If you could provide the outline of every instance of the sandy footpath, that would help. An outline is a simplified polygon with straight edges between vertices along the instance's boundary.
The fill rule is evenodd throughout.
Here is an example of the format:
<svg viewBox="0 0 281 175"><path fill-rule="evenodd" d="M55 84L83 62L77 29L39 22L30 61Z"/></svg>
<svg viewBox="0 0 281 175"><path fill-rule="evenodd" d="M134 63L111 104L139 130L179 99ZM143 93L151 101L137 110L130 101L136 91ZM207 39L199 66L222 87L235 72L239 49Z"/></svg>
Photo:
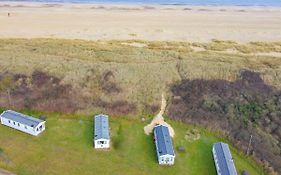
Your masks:
<svg viewBox="0 0 281 175"><path fill-rule="evenodd" d="M8 38L12 37L31 38L37 37L62 38L97 40L125 39L158 40L191 41L204 42L214 38L218 39L231 40L242 42L255 41L281 41L281 8L263 7L213 7L207 6L203 7L197 6L159 6L137 5L114 5L92 4L52 4L0 2L0 38L4 37Z"/></svg>
<svg viewBox="0 0 281 175"><path fill-rule="evenodd" d="M12 173L2 169L0 169L0 175L16 175Z"/></svg>
<svg viewBox="0 0 281 175"><path fill-rule="evenodd" d="M171 125L166 122L165 121L163 116L167 105L166 98L165 100L164 94L162 94L161 107L161 108L158 114L154 117L150 123L151 124L149 124L144 127L144 131L146 135L148 135L152 133L154 129L155 126L158 125L163 125L167 127L168 127L169 133L171 137L174 137L175 133L174 130Z"/></svg>

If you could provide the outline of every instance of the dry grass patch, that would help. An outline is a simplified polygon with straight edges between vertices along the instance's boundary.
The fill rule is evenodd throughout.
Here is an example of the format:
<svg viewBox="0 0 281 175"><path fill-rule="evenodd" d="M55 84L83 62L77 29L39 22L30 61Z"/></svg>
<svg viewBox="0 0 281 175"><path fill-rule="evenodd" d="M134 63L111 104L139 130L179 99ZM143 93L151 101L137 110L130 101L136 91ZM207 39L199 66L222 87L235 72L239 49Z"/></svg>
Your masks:
<svg viewBox="0 0 281 175"><path fill-rule="evenodd" d="M113 101L128 101L129 103L136 104L138 111L144 111L149 104L157 104L158 97L161 96L161 92L166 92L169 97L170 92L168 86L183 79L221 79L234 81L242 68L261 72L263 77L267 83L281 88L281 61L278 57L245 55L234 53L214 52L210 50L198 52L191 52L191 46L202 47L209 49L220 50L233 47L243 47L243 45L228 41L214 40L210 43L165 42L152 42L135 40L123 41L98 41L100 42L77 40L45 39L0 39L0 72L12 72L16 74L23 74L30 76L34 70L39 70L61 79L62 83L71 85L80 92L82 96L93 102L86 109L95 109L94 102L98 99L108 102ZM130 43L141 43L147 45L147 47L134 47L122 44L123 42ZM107 72L111 72L114 77L112 80L106 81L102 78ZM273 43L273 45L280 46L280 43ZM258 47L264 47L260 43Z"/></svg>

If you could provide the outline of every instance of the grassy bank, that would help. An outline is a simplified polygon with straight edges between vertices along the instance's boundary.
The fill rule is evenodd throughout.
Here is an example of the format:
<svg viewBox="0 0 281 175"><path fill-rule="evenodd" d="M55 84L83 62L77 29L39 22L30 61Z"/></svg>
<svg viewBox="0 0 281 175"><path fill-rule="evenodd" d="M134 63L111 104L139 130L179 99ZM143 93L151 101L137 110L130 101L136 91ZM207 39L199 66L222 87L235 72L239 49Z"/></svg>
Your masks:
<svg viewBox="0 0 281 175"><path fill-rule="evenodd" d="M147 105L157 105L162 92L169 92L170 85L183 79L221 79L233 81L239 76L239 71L243 69L247 69L260 72L264 80L269 84L281 88L281 59L273 55L252 55L256 53L269 53L273 52L280 53L280 43L259 43L239 44L234 42L213 40L215 41L208 43L160 42L130 41L118 41L98 42L77 40L35 39L0 39L0 72L11 72L21 74L31 75L35 70L39 70L62 79L62 83L69 84L75 87L83 98L89 98L93 99L97 96L106 101L112 101L120 99L135 103L140 111ZM121 90L117 93L106 93L101 90L104 75L110 71L112 75L111 83L118 85ZM227 49L243 48L245 47L250 48L249 55L245 55L241 50L236 52L227 52ZM85 112L97 109L95 105L89 105L81 111ZM195 48L202 48L198 52Z"/></svg>
<svg viewBox="0 0 281 175"><path fill-rule="evenodd" d="M200 134L200 139L195 141L185 140L186 131L193 127L178 122L169 121L175 129L176 135L173 140L175 148L182 145L186 150L186 152L180 152L176 151L176 158L175 165L171 167L162 167L157 164L155 149L151 136L144 135L143 128L149 121L143 123L139 120L135 119L131 119L124 117L120 118L110 117L111 136L113 143L110 151L97 151L93 149L92 142L93 128L92 117L86 116L62 116L58 114L46 114L50 117L47 120L47 131L38 137L33 137L4 126L0 126L0 146L3 151L4 156L0 157L0 167L15 172L20 175L31 175L40 174L45 175L52 174L137 174L187 174L191 175L206 174L215 174L215 168L211 152L212 143L222 140L214 135L202 129L197 128ZM238 154L237 150L231 148L238 171L247 170L250 174L255 175L261 174L261 169L246 158Z"/></svg>
<svg viewBox="0 0 281 175"><path fill-rule="evenodd" d="M165 92L170 106L175 101L194 96L193 99L175 109L173 112L179 112L187 107L187 111L182 112L183 116L176 115L170 116L189 123L196 123L196 120L202 119L208 127L225 131L240 150L244 150L251 132L249 127L242 125L243 133L237 122L241 116L251 118L246 122L253 123L255 132L261 134L253 138L261 142L254 142L252 154L262 161L263 165L270 169L272 165L267 162L280 162L280 147L279 140L281 131L278 126L280 110L278 96L281 85L281 47L280 42L270 43L255 42L244 44L227 41L214 40L209 43L163 42L129 41L93 41L50 39L0 39L0 106L5 108L28 109L38 111L48 111L71 114L66 119L62 116L56 115L50 118L50 126L61 124L68 128L62 132L63 127L56 129L62 133L72 128L65 123L78 127L79 115L85 116L97 112L104 112L114 116L125 116L130 115L131 120L119 119L115 127L116 133L125 132L122 122L134 122L141 116L147 116L156 112L159 108L159 103L162 92ZM182 141L187 146L195 148L181 159L179 154L178 165L166 171L178 172L182 167L186 171L199 168L203 169L199 163L187 158L189 154L196 157L192 152L193 150L204 157L207 153L200 153L196 149L204 139L199 143L187 143L176 137L174 141L180 145ZM262 118L248 117L257 106L262 106ZM139 163L137 167L131 167L142 173L141 169L149 169L155 157L143 165ZM122 149L122 145L127 135L116 136L117 142L115 146ZM125 154L116 152L117 148L113 153L112 161L117 162L121 160L117 156L127 156L129 152ZM91 122L82 117L81 121L86 132L90 130ZM207 136L205 144L209 145L208 151L213 142L217 140L213 135ZM43 149L52 152L51 147L42 146L41 153L45 162L50 161L45 156ZM143 142L152 144L149 137L139 137ZM76 148L81 146L79 139L82 133L77 133ZM177 84L179 85L177 92L183 92L178 94L170 91ZM180 85L183 80L188 80L187 89ZM250 76L241 77L243 70L248 70ZM232 98L221 99L217 97L229 97L221 93L232 94ZM144 158L137 157L141 161L151 158L150 153ZM267 149L258 152L259 143ZM17 170L22 168L15 165L7 168ZM133 160L121 163L129 167ZM229 123L228 127L217 127L219 122L223 125ZM58 136L57 141L61 144L61 139L65 135ZM185 166L189 160L191 165L186 170ZM129 133L140 134L140 129ZM34 139L41 145L45 141ZM155 168L155 172L161 172L164 170ZM267 103L263 102L266 98L270 98ZM233 126L235 132L229 132ZM171 112L169 105L167 112ZM124 152L131 151L125 148ZM189 105L194 110L189 110ZM136 149L141 149L137 144ZM24 160L19 163L24 165ZM184 95L187 91L190 95ZM184 131L178 130L178 134ZM92 161L97 160L89 157ZM271 96L265 94L270 92ZM62 157L60 162L64 163ZM140 124L135 127L142 127ZM232 89L233 85L238 85ZM238 136L233 134L238 132ZM275 163L275 168L279 168ZM176 125L180 124L172 122ZM88 145L92 143L88 141Z"/></svg>

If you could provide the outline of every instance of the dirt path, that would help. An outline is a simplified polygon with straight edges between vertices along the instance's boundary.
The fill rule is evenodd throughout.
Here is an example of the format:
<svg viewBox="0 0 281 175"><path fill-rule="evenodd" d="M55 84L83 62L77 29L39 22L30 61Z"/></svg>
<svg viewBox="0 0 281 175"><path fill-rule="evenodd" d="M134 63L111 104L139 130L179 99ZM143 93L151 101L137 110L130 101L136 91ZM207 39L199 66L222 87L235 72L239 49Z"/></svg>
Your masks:
<svg viewBox="0 0 281 175"><path fill-rule="evenodd" d="M0 169L0 175L16 175L12 173L2 169Z"/></svg>
<svg viewBox="0 0 281 175"><path fill-rule="evenodd" d="M169 131L171 137L174 137L175 133L173 128L166 122L164 120L163 114L164 114L166 107L167 103L166 105L166 101L163 93L162 96L161 109L160 111L153 119L151 122L151 123L144 127L144 133L148 135L152 133L155 126L159 124L163 125L168 127Z"/></svg>

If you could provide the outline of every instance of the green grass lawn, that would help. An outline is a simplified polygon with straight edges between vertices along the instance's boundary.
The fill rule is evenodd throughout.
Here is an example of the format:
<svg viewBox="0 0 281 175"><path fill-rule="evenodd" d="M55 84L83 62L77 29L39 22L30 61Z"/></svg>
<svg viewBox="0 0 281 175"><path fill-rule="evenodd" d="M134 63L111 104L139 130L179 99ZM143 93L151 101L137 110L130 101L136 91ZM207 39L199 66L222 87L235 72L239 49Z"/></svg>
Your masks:
<svg viewBox="0 0 281 175"><path fill-rule="evenodd" d="M185 132L192 127L182 123L173 121L169 121L175 130L176 135L173 140L175 148L179 146L183 146L187 149L185 153L180 153L176 150L176 156L175 165L170 167L159 166L156 159L155 149L152 137L144 134L143 129L147 122L143 123L139 120L135 119L111 117L110 122L112 144L112 148L108 151L96 151L93 147L92 137L93 133L93 126L92 117L80 116L61 116L58 114L48 114L49 118L47 120L46 131L38 137L34 137L2 125L0 125L0 147L2 151L0 155L0 167L14 172L20 175L39 174L45 175L52 174L66 174L71 175L86 174L111 174L118 175L131 174L135 175L148 174L166 174L211 175L216 173L211 151L212 144L221 140L212 134L202 129L199 130L201 135L199 140L190 142L184 139ZM250 160L244 157L239 155L235 149L231 148L236 165L239 172L245 169L252 175L261 174L261 169ZM39 116L34 112L35 116Z"/></svg>

